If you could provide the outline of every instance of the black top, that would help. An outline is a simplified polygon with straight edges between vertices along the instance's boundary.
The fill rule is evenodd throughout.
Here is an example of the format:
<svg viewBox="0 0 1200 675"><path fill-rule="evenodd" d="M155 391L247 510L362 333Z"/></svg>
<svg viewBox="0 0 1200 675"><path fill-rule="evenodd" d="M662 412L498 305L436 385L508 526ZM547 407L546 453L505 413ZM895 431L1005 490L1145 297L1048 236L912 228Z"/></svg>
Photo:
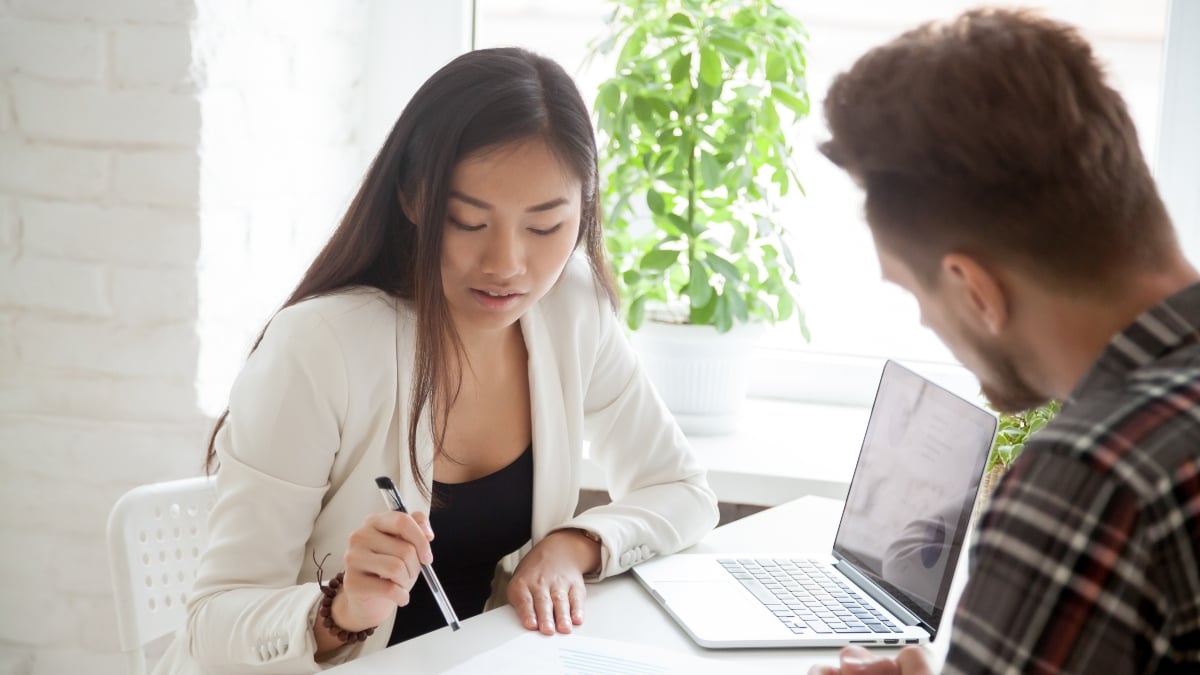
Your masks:
<svg viewBox="0 0 1200 675"><path fill-rule="evenodd" d="M465 619L481 613L490 594L496 566L500 559L524 545L531 537L533 489L533 455L531 446L509 465L489 475L468 482L448 484L433 481L434 502L441 505L431 511L430 522L436 536L431 543L434 560L433 567L459 619ZM392 645L446 626L446 621L424 579L419 577L411 592L409 605L398 608L388 645Z"/></svg>

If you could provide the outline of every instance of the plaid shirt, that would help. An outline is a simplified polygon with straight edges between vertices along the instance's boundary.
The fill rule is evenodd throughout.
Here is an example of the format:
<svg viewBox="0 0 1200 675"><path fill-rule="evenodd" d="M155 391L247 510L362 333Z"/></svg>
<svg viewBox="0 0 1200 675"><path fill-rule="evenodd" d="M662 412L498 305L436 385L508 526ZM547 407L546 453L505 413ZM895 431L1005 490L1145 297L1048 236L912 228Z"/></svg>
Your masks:
<svg viewBox="0 0 1200 675"><path fill-rule="evenodd" d="M956 614L944 673L1200 673L1200 284L1183 290L1142 315L1112 340L1053 422L1037 434L1001 482L981 520L972 554L970 575Z"/></svg>

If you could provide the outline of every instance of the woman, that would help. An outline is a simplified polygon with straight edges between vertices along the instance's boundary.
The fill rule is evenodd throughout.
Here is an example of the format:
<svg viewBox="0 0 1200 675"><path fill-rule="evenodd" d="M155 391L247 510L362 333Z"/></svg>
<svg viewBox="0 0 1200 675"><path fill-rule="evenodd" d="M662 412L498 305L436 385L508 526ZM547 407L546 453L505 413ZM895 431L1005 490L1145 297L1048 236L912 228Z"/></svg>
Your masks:
<svg viewBox="0 0 1200 675"><path fill-rule="evenodd" d="M596 146L587 109L570 79L558 64L520 49L469 52L448 64L423 85L401 115L337 231L264 332L232 391L229 409L218 423L209 447L209 461L219 460L218 496L210 518L210 540L189 605L189 620L157 672L312 672L446 625L418 572L420 562L432 562L458 615L464 619L507 600L527 628L566 633L583 621L584 579L603 579L653 555L673 552L697 541L716 521L715 499L681 434L638 366L617 322L599 223ZM584 438L607 474L613 502L575 516ZM376 476L391 476L413 515L386 510L375 485ZM317 584L342 570L341 583Z"/></svg>

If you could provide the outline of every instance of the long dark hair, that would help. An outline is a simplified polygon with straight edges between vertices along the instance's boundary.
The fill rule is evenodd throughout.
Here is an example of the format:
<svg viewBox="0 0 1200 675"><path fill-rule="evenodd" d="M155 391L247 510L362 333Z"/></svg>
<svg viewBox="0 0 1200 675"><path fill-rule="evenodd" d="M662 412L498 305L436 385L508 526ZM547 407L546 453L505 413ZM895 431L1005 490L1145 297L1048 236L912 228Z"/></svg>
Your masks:
<svg viewBox="0 0 1200 675"><path fill-rule="evenodd" d="M605 256L600 222L596 140L588 111L571 77L554 61L519 48L500 48L466 52L443 67L423 84L402 112L335 232L281 308L352 286L369 286L413 303L416 315L416 348L409 414L408 446L412 470L422 492L428 496L416 455L418 422L427 404L433 417L435 452L443 452L445 423L458 386L447 386L445 365L450 358L461 359L461 344L449 316L441 281L441 250L450 180L456 164L478 151L526 139L541 138L582 183L582 214L577 246L582 244L594 276L615 309L617 298ZM207 447L206 471L215 470L215 438L229 415L228 407L216 422ZM417 210L421 225L410 221L402 207L402 199ZM261 332L251 352L261 343Z"/></svg>

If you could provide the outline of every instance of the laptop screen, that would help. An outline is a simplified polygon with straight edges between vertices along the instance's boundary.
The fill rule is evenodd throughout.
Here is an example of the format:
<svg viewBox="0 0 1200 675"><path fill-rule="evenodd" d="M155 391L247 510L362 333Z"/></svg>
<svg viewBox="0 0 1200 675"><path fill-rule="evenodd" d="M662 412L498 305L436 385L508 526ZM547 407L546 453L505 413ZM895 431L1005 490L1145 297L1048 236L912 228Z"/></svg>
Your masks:
<svg viewBox="0 0 1200 675"><path fill-rule="evenodd" d="M939 626L996 426L996 418L990 413L889 360L885 365L835 541L834 553L889 592L934 630Z"/></svg>

